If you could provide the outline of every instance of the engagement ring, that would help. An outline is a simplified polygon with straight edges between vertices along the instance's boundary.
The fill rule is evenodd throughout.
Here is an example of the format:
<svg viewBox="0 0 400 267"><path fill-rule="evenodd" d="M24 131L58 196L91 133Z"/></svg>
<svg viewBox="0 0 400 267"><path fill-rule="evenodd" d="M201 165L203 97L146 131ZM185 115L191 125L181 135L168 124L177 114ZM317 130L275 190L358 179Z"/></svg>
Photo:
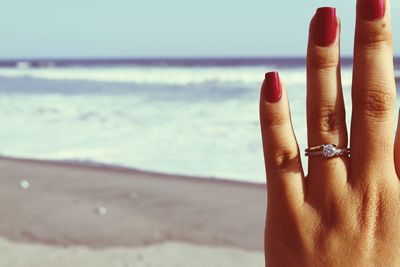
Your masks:
<svg viewBox="0 0 400 267"><path fill-rule="evenodd" d="M307 148L305 151L305 156L321 156L327 158L346 156L350 155L350 148L338 148L336 145L332 144L322 144L324 145L314 146L316 147Z"/></svg>

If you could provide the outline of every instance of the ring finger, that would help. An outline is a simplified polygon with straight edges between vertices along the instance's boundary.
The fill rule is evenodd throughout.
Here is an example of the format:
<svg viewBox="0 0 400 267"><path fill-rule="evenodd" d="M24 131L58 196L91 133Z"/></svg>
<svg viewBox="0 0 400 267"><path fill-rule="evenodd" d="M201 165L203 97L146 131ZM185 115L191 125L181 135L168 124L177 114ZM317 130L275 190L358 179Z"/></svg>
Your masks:
<svg viewBox="0 0 400 267"><path fill-rule="evenodd" d="M339 21L336 16L336 12L335 8L325 7L318 9L311 23L310 28L309 41L307 59L307 113L308 135L308 146L312 147L324 144L334 144L341 148L347 148L347 133L345 119L345 111L342 91L340 70L339 25ZM309 160L307 181L309 190L311 191L310 196L326 195L327 191L336 191L335 188L347 182L346 173L347 157L343 157L325 158L321 156L310 156ZM337 175L338 172L344 175Z"/></svg>

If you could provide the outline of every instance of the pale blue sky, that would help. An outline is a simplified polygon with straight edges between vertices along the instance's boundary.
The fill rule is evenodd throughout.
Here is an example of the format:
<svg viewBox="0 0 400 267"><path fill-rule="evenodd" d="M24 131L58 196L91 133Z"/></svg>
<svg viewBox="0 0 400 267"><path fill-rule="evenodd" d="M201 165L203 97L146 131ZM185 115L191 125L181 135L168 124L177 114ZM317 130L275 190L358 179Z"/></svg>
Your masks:
<svg viewBox="0 0 400 267"><path fill-rule="evenodd" d="M217 56L285 56L293 55L304 56L306 45L309 20L318 6L336 6L342 21L342 54L351 56L352 50L355 9L355 0L275 0L147 0L37 0L33 1L19 0L2 1L0 14L1 18L0 29L0 58L81 57L194 57ZM400 1L392 1L392 13L395 38L395 53L400 56Z"/></svg>

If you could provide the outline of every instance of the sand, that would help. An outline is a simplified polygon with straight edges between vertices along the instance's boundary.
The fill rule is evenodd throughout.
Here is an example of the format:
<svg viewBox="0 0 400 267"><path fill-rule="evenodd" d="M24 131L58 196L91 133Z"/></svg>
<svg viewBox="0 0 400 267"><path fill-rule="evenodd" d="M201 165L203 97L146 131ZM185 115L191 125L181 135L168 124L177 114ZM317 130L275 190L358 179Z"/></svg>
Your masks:
<svg viewBox="0 0 400 267"><path fill-rule="evenodd" d="M152 266L173 267L186 267L190 266L195 267L213 267L228 266L232 267L255 266L264 266L264 261L263 254L259 252L250 252L232 248L210 247L200 246L186 243L174 242L170 242L137 248L111 248L95 250L86 247L76 246L68 248L63 248L33 244L26 244L12 243L8 241L0 239L0 266L26 267L39 267L48 266L67 267L71 266L100 267L148 267Z"/></svg>
<svg viewBox="0 0 400 267"><path fill-rule="evenodd" d="M266 200L264 185L220 180L159 174L116 167L54 162L0 158L0 237L0 266L164 266L263 266L263 236Z"/></svg>

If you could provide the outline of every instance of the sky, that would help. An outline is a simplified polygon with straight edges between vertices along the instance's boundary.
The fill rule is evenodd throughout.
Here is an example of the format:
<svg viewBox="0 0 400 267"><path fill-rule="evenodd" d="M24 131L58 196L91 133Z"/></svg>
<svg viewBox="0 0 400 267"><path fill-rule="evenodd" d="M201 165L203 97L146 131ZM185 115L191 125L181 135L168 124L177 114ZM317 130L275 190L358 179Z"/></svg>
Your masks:
<svg viewBox="0 0 400 267"><path fill-rule="evenodd" d="M352 55L353 46L356 0L350 0L214 0L67 0L1 0L0 47L0 59L19 58L88 58L109 57L128 58L184 57L252 57L289 56L305 56L309 21L319 6L335 6L342 22L342 55ZM392 10L395 50L395 55L400 55L400 1L392 1Z"/></svg>

